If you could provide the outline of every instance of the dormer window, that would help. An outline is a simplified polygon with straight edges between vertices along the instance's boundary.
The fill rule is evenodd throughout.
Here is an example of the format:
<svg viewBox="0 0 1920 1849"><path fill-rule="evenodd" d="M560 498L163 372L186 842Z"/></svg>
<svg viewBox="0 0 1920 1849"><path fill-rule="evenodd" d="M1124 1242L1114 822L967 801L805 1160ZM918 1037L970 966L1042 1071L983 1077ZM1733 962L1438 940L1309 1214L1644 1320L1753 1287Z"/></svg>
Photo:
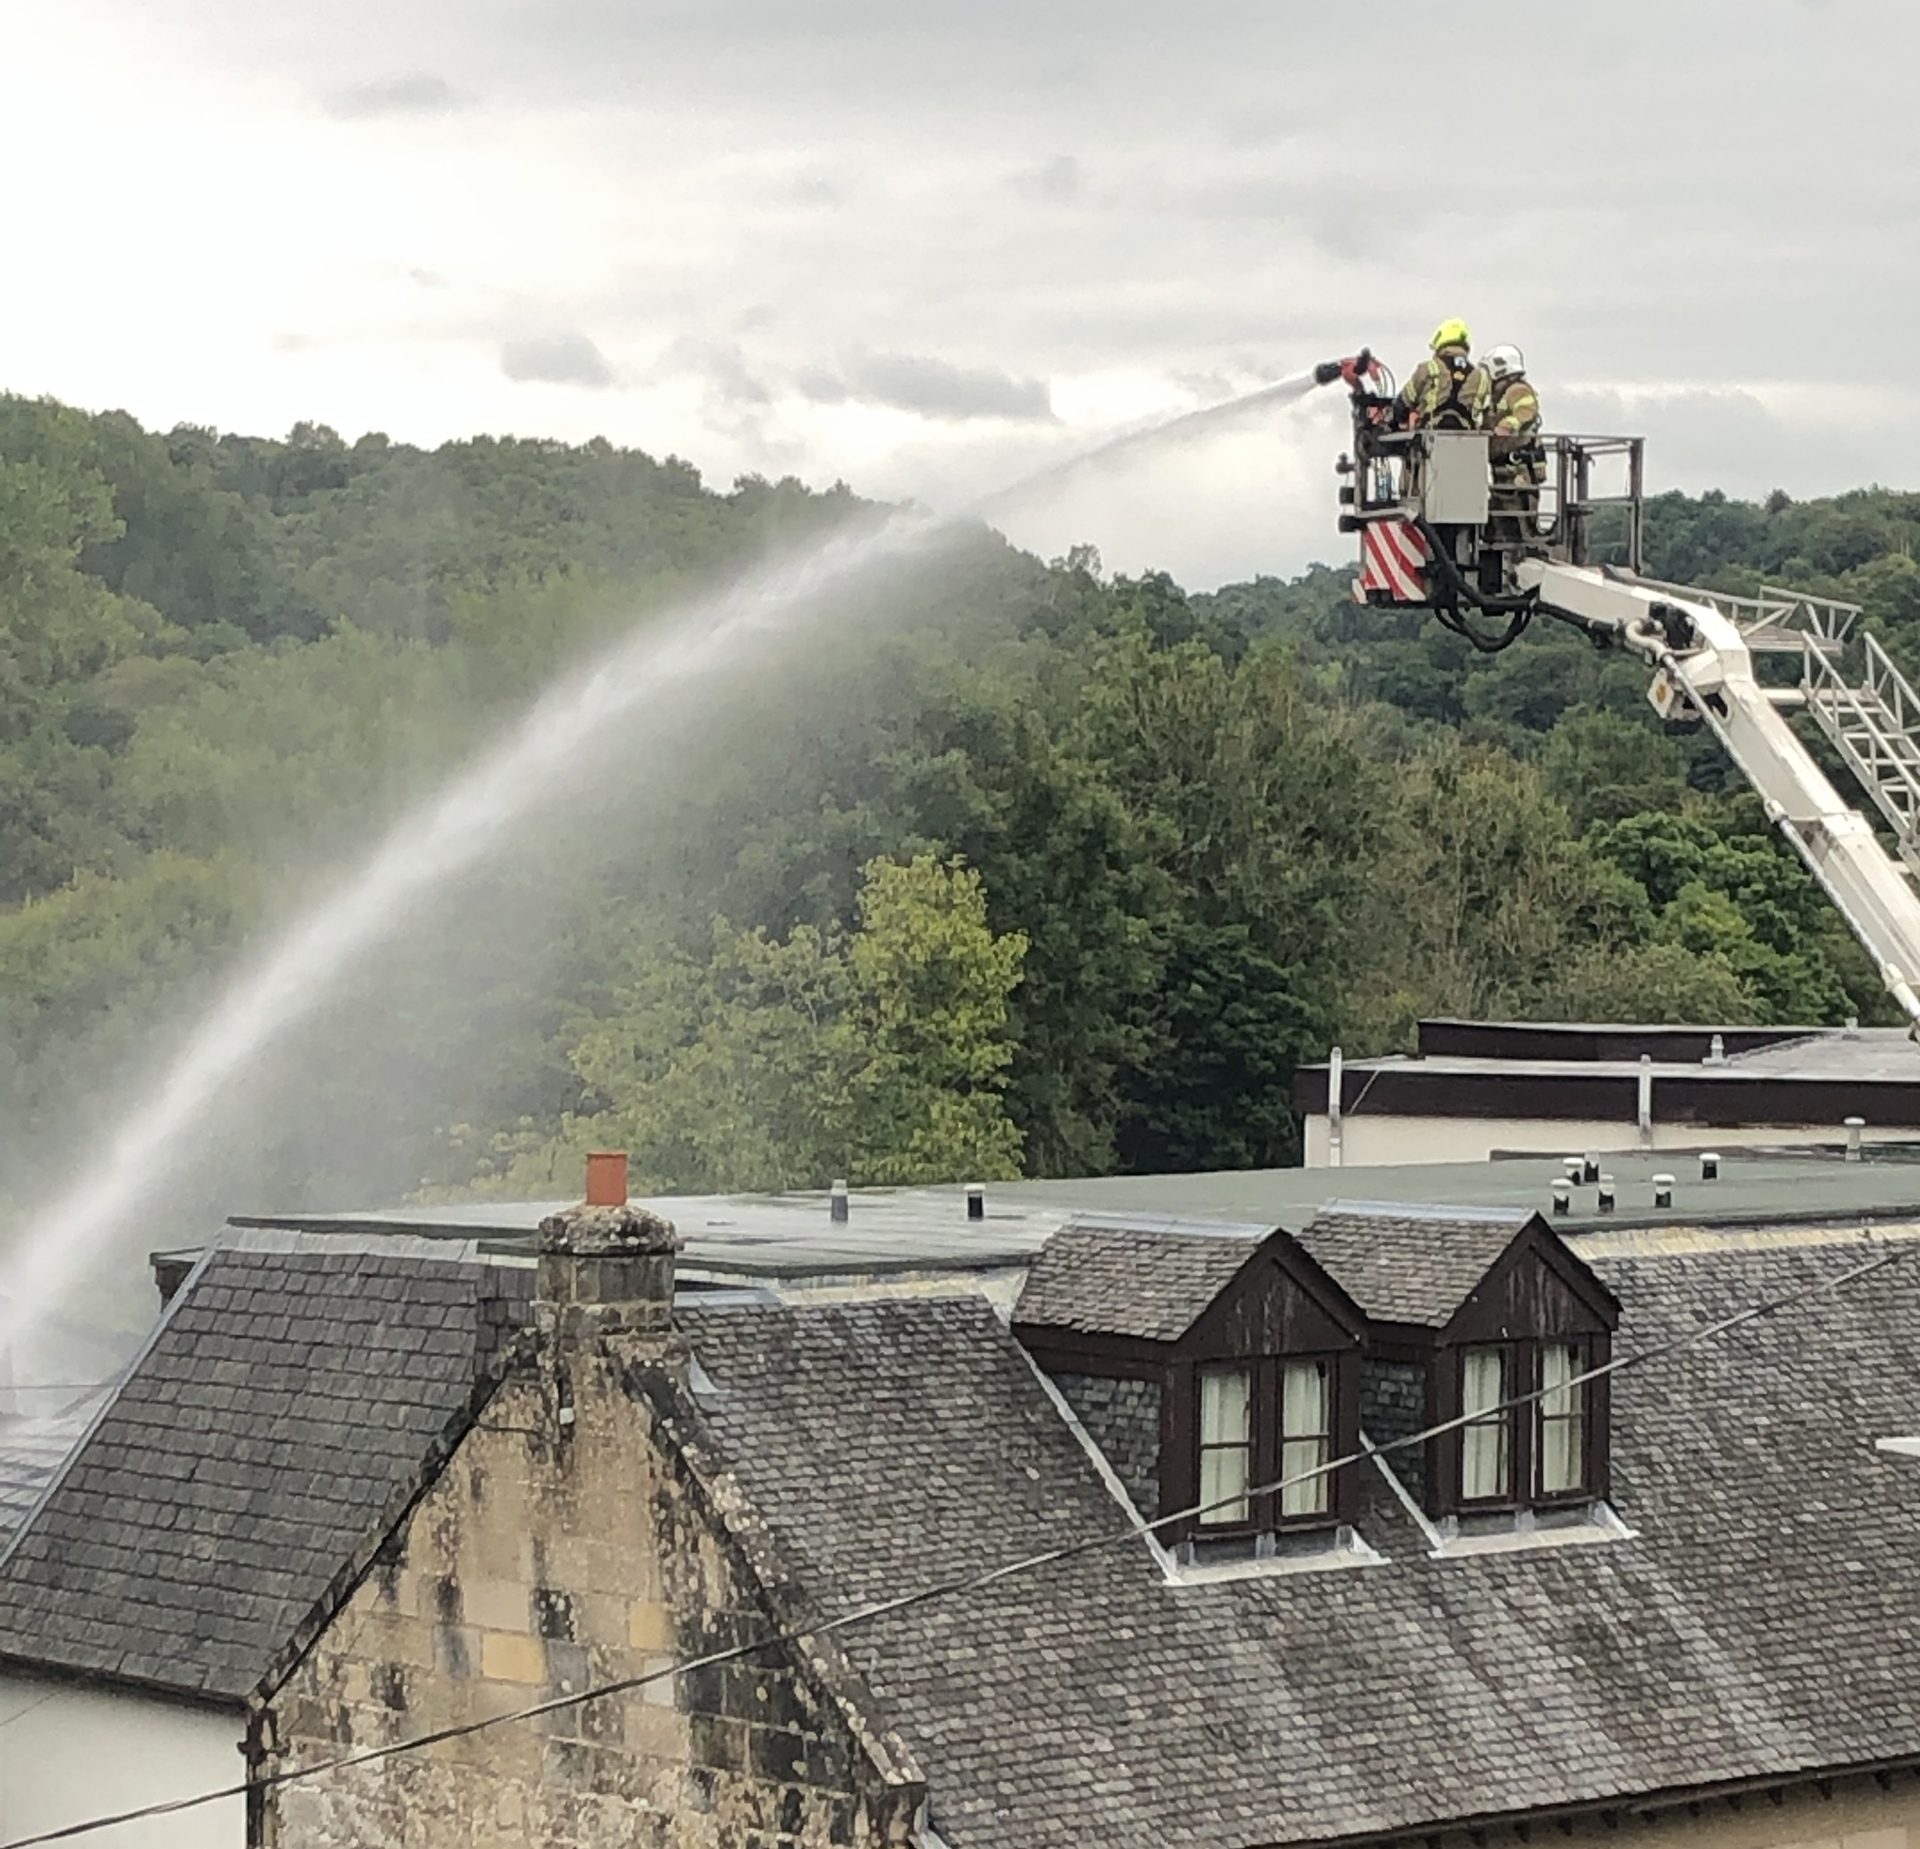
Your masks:
<svg viewBox="0 0 1920 1849"><path fill-rule="evenodd" d="M1359 1365L1366 1320L1344 1291L1283 1231L1258 1240L1198 1228L1187 1232L1078 1225L1054 1236L1029 1275L1013 1327L1144 1514L1196 1511L1160 1534L1168 1548L1190 1547L1209 1557L1265 1560L1286 1549L1312 1548L1317 1530L1333 1545L1352 1512L1354 1468L1332 1467L1358 1450Z"/></svg>
<svg viewBox="0 0 1920 1849"><path fill-rule="evenodd" d="M1435 1440L1398 1452L1395 1473L1433 1519L1519 1517L1539 1507L1603 1501L1607 1486L1607 1379L1582 1379L1606 1359L1619 1308L1602 1283L1538 1215L1357 1205L1329 1208L1300 1232L1300 1242L1347 1291L1371 1319L1362 1388L1369 1440L1387 1445L1434 1426L1446 1428Z"/></svg>
<svg viewBox="0 0 1920 1849"><path fill-rule="evenodd" d="M1262 1530L1332 1520L1334 1500L1328 1467L1334 1456L1338 1356L1202 1366L1198 1371L1197 1480L1198 1528L1219 1531L1235 1528Z"/></svg>
<svg viewBox="0 0 1920 1849"><path fill-rule="evenodd" d="M1585 1499L1597 1493L1589 1467L1592 1382L1580 1379L1592 1366L1586 1341L1539 1340L1465 1346L1457 1351L1459 1428L1457 1503L1463 1509Z"/></svg>

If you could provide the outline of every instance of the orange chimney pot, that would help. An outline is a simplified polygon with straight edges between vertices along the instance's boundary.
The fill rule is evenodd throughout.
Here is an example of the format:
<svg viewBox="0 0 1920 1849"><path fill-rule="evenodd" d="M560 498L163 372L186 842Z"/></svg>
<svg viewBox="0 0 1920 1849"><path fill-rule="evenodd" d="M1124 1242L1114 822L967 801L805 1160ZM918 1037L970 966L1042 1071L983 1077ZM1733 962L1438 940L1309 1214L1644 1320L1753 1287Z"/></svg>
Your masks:
<svg viewBox="0 0 1920 1849"><path fill-rule="evenodd" d="M625 1152L589 1152L586 1159L586 1205L597 1207L614 1207L628 1203L628 1157Z"/></svg>

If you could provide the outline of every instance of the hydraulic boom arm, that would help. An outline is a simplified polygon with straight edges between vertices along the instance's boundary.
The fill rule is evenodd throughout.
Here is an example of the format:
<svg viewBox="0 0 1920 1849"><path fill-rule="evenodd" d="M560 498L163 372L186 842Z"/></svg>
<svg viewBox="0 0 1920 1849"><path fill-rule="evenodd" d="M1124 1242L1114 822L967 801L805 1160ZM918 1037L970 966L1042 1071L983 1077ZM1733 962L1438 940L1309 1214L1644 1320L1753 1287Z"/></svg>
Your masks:
<svg viewBox="0 0 1920 1849"><path fill-rule="evenodd" d="M1359 538L1355 599L1378 608L1426 610L1477 649L1493 653L1516 643L1537 615L1569 622L1602 646L1625 646L1655 668L1651 699L1664 718L1708 724L1871 958L1885 986L1920 1035L1920 700L1873 637L1864 638L1865 680L1855 685L1840 666L1854 607L1778 595L1749 600L1656 583L1641 576L1644 532L1643 443L1640 438L1537 434L1514 441L1480 429L1410 428L1382 365L1367 350L1316 369L1316 380L1349 388L1353 448L1337 462L1341 530ZM1883 815L1899 850L1896 860L1859 806L1844 799L1784 716L1788 708L1809 713ZM1763 687L1754 672L1753 650L1762 645L1799 653L1804 673L1797 689Z"/></svg>
<svg viewBox="0 0 1920 1849"><path fill-rule="evenodd" d="M1569 618L1596 636L1610 636L1655 666L1652 703L1667 719L1704 719L1873 961L1888 991L1920 1034L1920 900L1904 866L1887 851L1866 816L1844 799L1790 726L1782 709L1807 703L1805 691L1763 687L1756 678L1747 633L1707 595L1607 574L1597 569L1529 559L1518 566L1519 582L1537 592L1541 612Z"/></svg>

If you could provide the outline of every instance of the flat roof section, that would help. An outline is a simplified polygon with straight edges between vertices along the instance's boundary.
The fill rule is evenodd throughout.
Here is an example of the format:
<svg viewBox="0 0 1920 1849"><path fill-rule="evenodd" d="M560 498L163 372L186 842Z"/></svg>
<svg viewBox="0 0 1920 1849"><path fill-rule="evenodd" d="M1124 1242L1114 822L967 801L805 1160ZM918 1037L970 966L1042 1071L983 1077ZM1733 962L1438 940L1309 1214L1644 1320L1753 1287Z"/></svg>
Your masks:
<svg viewBox="0 0 1920 1849"><path fill-rule="evenodd" d="M1403 1208L1516 1209L1550 1214L1553 1182L1565 1174L1559 1158L1530 1155L1486 1162L1358 1168L1285 1169L990 1183L984 1220L969 1222L959 1186L854 1190L846 1223L833 1222L824 1191L744 1196L653 1197L637 1203L674 1221L685 1241L681 1270L691 1280L793 1280L980 1273L1023 1267L1061 1225L1092 1219L1130 1226L1258 1235L1278 1225L1296 1229L1334 1202ZM1708 1227L1920 1220L1920 1147L1870 1146L1863 1161L1846 1162L1837 1150L1727 1151L1715 1182L1702 1181L1697 1157L1672 1151L1607 1155L1601 1166L1614 1177L1616 1207L1603 1215L1593 1186L1574 1189L1571 1212L1553 1223L1570 1233L1641 1227ZM530 1256L539 1221L569 1203L475 1201L327 1214L236 1215L231 1225L366 1239L369 1235L472 1242L469 1252ZM1672 1208L1653 1207L1653 1177L1675 1177Z"/></svg>

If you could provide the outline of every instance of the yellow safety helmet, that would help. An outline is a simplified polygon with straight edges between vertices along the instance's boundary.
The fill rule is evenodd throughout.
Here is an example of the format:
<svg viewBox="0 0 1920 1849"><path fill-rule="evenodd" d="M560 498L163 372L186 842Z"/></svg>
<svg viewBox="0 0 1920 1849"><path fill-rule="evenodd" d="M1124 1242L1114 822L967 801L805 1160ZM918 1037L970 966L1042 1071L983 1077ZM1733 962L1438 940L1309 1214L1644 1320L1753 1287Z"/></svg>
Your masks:
<svg viewBox="0 0 1920 1849"><path fill-rule="evenodd" d="M1462 319L1453 318L1443 321L1436 329L1431 340L1431 350L1436 353L1446 347L1455 346L1470 348L1470 337L1467 325Z"/></svg>

